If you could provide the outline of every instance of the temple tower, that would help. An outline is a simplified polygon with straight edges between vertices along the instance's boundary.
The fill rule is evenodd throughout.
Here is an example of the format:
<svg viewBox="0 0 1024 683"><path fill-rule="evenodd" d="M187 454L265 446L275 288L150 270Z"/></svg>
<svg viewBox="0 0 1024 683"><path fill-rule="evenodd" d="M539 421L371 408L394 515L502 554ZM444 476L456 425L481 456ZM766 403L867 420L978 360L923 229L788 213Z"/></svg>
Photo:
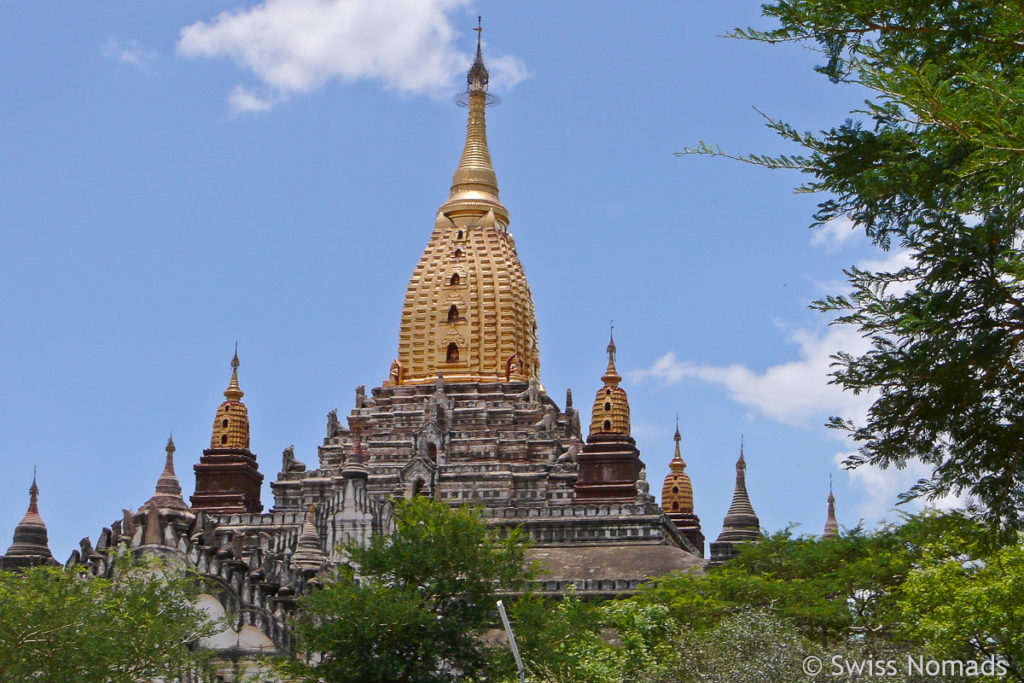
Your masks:
<svg viewBox="0 0 1024 683"><path fill-rule="evenodd" d="M609 360L607 368L602 378L603 386L596 394L592 412L590 432L579 456L579 476L574 488L576 502L631 502L637 500L637 481L644 466L630 432L630 416L628 399L625 390L620 387L621 378L615 367L616 346L612 335L607 348Z"/></svg>
<svg viewBox="0 0 1024 683"><path fill-rule="evenodd" d="M686 465L681 456L680 443L681 439L677 416L676 428L674 436L675 446L674 456L670 462L670 471L664 481L662 492L661 505L666 515L699 551L699 556L703 558L705 538L701 530L699 517L694 514L694 508L692 484L689 476L685 471Z"/></svg>
<svg viewBox="0 0 1024 683"><path fill-rule="evenodd" d="M182 490L175 473L173 460L175 449L173 437L169 436L165 451L165 466L157 482L154 494L147 503L152 502L162 511L172 510L186 513L188 507L182 496Z"/></svg>
<svg viewBox="0 0 1024 683"><path fill-rule="evenodd" d="M448 200L439 208L431 237L410 280L401 317L398 357L393 363L385 386L433 383L441 372L447 382L509 382L539 378L539 356L534 308L531 293L509 229L509 213L499 199L498 185L487 144L485 116L486 104L494 99L487 93L489 75L483 60L479 36L476 57L467 74L467 89L460 101L469 105L465 146L453 179Z"/></svg>
<svg viewBox="0 0 1024 683"><path fill-rule="evenodd" d="M711 543L711 566L718 565L737 555L736 544L759 541L762 537L759 520L750 502L745 483L745 474L746 464L741 440L740 456L736 464L736 483L731 504L723 521L723 530L715 542Z"/></svg>
<svg viewBox="0 0 1024 683"><path fill-rule="evenodd" d="M200 462L194 466L196 478L196 490L191 499L192 509L220 513L260 512L263 508L259 498L263 477L259 472L255 454L250 451L250 435L247 408L241 400L244 394L238 383L237 371L240 364L236 350L231 363L232 373L229 385L224 394L226 400L218 407L213 427L210 448L204 450Z"/></svg>
<svg viewBox="0 0 1024 683"><path fill-rule="evenodd" d="M26 513L14 530L12 545L8 549L5 555L0 556L0 569L17 569L45 565L57 565L48 546L48 534L46 526L40 517L37 504L39 491L34 474L29 492L30 500Z"/></svg>
<svg viewBox="0 0 1024 683"><path fill-rule="evenodd" d="M835 498L832 490L831 479L830 482L830 492L827 500L828 508L827 518L822 538L835 538L839 536L839 531L835 511Z"/></svg>

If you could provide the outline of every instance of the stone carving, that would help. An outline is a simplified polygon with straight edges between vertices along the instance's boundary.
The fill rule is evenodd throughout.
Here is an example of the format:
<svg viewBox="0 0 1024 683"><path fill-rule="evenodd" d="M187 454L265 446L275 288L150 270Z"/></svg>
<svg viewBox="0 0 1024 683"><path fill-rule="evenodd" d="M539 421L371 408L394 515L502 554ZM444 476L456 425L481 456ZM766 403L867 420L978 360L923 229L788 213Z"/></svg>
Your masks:
<svg viewBox="0 0 1024 683"><path fill-rule="evenodd" d="M356 387L355 400L355 407L358 409L372 407L374 404L374 399L366 397L365 385L360 385Z"/></svg>
<svg viewBox="0 0 1024 683"><path fill-rule="evenodd" d="M338 436L341 431L341 426L338 417L337 409L332 409L327 415L327 437L332 438Z"/></svg>
<svg viewBox="0 0 1024 683"><path fill-rule="evenodd" d="M535 427L549 432L554 430L558 412L556 407L552 405L547 405L542 419L533 426Z"/></svg>
<svg viewBox="0 0 1024 683"><path fill-rule="evenodd" d="M645 503L654 502L654 497L649 492L649 484L646 479L646 466L640 470L639 477L636 483L637 489L637 498L638 502Z"/></svg>
<svg viewBox="0 0 1024 683"><path fill-rule="evenodd" d="M578 456L581 446L580 439L574 435L570 437L570 443L566 450L557 459L555 463L569 465L575 465L578 461Z"/></svg>
<svg viewBox="0 0 1024 683"><path fill-rule="evenodd" d="M516 396L517 398L525 400L528 403L540 403L540 387L539 382L535 377L531 377L529 381L529 386L525 391Z"/></svg>
<svg viewBox="0 0 1024 683"><path fill-rule="evenodd" d="M435 384L435 391L428 401L426 408L428 416L428 420L434 421L441 430L446 429L448 412L451 410L451 401L445 391L445 383L442 374L439 374L438 378Z"/></svg>
<svg viewBox="0 0 1024 683"><path fill-rule="evenodd" d="M306 466L303 462L296 459L294 452L294 445L290 445L282 451L282 472L286 473L291 472L303 472L306 470Z"/></svg>
<svg viewBox="0 0 1024 683"><path fill-rule="evenodd" d="M518 376L521 372L521 361L518 353L514 353L506 360L506 371L505 375L506 381L511 381L514 376Z"/></svg>
<svg viewBox="0 0 1024 683"><path fill-rule="evenodd" d="M401 385L403 378L403 370L401 362L395 358L392 363L389 373L390 381L396 385Z"/></svg>

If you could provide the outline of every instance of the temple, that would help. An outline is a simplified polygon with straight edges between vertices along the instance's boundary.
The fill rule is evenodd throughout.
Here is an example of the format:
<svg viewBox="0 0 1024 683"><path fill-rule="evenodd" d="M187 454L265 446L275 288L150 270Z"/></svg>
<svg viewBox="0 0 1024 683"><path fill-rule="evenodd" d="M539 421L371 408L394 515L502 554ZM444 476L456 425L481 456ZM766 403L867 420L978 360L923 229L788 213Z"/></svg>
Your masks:
<svg viewBox="0 0 1024 683"><path fill-rule="evenodd" d="M230 629L203 644L234 660L292 650L289 619L298 597L315 585L318 575L346 561L337 548L345 541L362 542L391 530L393 501L419 495L454 505L478 504L489 524L522 528L533 542L528 555L542 567L537 591L556 596L572 587L582 596L607 597L628 594L649 578L673 571L704 571L705 544L676 424L675 451L659 504L650 492L645 465L631 432L629 399L616 366L616 342L610 337L604 373L594 367L594 400L586 439L569 389L561 407L542 386L533 299L515 245L487 145L486 116L489 77L479 42L462 100L469 106L465 142L447 197L437 211L423 252L410 277L401 313L396 357L373 390L357 387L347 416L328 411L321 446L303 462L290 445L282 450L279 470L270 485L273 502L265 513L260 488L269 465L251 450L248 413L239 379L240 361L236 345L229 384L214 416L210 445L194 463L195 491L186 504L174 467L175 446L169 438L153 496L138 510L125 509L93 542L86 538L68 561L108 577L114 569L110 550L119 546L176 560L213 579L219 591L202 596L201 603L214 613L234 615ZM720 562L735 554L736 545L760 538L759 522L747 495L741 446L734 497L721 535L711 546L712 561ZM6 568L53 563L36 503L38 491L33 481L30 506L1 565Z"/></svg>

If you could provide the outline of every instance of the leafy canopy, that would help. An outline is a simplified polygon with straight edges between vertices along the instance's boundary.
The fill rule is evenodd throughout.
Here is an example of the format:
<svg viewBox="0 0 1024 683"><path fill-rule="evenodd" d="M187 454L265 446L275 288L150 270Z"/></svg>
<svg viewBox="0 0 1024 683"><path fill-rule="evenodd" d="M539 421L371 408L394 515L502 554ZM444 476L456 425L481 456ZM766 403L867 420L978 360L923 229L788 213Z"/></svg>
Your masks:
<svg viewBox="0 0 1024 683"><path fill-rule="evenodd" d="M395 509L396 530L389 536L375 536L365 547L354 540L343 547L356 571L348 569L301 599L296 631L298 651L317 655L309 662L292 660L281 663L283 670L307 681L436 681L478 677L491 668L493 653L480 638L497 620L496 602L500 592L525 590L532 571L525 561L525 539L518 529L505 533L487 524L478 510L465 506L454 510L446 504L417 496L407 502L400 502Z"/></svg>
<svg viewBox="0 0 1024 683"><path fill-rule="evenodd" d="M912 458L931 465L935 474L915 484L903 499L969 493L981 506L990 526L1005 542L1024 526L1024 399L1021 382L1024 359L1024 259L1020 250L1024 224L1024 4L1021 0L968 0L952 3L923 3L916 0L773 0L761 8L778 26L768 31L738 30L735 36L773 43L808 43L823 53L825 62L816 69L838 85L856 83L870 90L872 97L840 125L815 133L803 133L769 118L769 126L804 149L797 156L738 158L771 167L797 169L811 178L800 190L824 194L813 223L849 218L883 250L897 246L907 252L906 265L890 273L849 268L850 294L826 297L814 306L861 331L873 344L863 355L837 352L833 382L856 393L873 392L876 397L864 424L833 417L830 426L848 432L860 448L845 464L903 468ZM688 153L722 153L703 143Z"/></svg>
<svg viewBox="0 0 1024 683"><path fill-rule="evenodd" d="M20 573L0 571L0 681L80 681L84 683L131 683L141 680L163 679L200 680L210 653L193 647L200 638L212 635L219 629L193 601L199 585L195 578L172 568L155 565L129 565L126 560L120 563L117 579L96 578L90 574L50 567L35 567Z"/></svg>

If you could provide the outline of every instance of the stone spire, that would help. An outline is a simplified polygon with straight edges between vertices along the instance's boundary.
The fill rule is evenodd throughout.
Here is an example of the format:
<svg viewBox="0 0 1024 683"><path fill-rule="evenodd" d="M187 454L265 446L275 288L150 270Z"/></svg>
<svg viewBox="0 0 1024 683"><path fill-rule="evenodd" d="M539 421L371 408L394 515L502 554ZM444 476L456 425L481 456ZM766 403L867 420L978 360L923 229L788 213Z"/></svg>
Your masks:
<svg viewBox="0 0 1024 683"><path fill-rule="evenodd" d="M612 330L609 343L607 347L608 363L605 373L601 377L604 386L597 392L592 413L590 434L630 434L630 412L627 394L619 385L622 379L615 366L616 348Z"/></svg>
<svg viewBox="0 0 1024 683"><path fill-rule="evenodd" d="M353 443L352 451L348 456L345 461L342 471L342 476L346 478L359 478L366 480L368 476L368 470L365 464L365 458L362 450L361 431L357 426L351 424Z"/></svg>
<svg viewBox="0 0 1024 683"><path fill-rule="evenodd" d="M527 382L541 375L535 311L531 293L509 229L509 213L499 199L497 179L488 149L485 116L486 105L495 99L487 91L489 78L479 37L475 59L467 74L467 88L458 101L469 106L464 148L453 178L449 196L436 215L433 232L408 285L402 313L397 357L393 360L386 386L433 383L441 372L449 383L481 382L486 383Z"/></svg>
<svg viewBox="0 0 1024 683"><path fill-rule="evenodd" d="M835 510L835 498L832 489L832 483L830 477L830 492L827 500L828 506L828 511L827 520L824 527L823 538L833 538L838 537L839 533Z"/></svg>
<svg viewBox="0 0 1024 683"><path fill-rule="evenodd" d="M209 448L203 451L203 457L194 467L196 478L195 494L190 498L192 509L220 513L261 512L260 495L263 475L259 473L255 454L250 451L250 428L247 407L240 399L245 395L238 384L238 370L239 364L237 345L231 363L232 372L229 384L224 393L225 399L217 409Z"/></svg>
<svg viewBox="0 0 1024 683"><path fill-rule="evenodd" d="M760 540L761 536L759 519L754 511L748 495L745 483L745 472L746 466L742 438L740 455L736 465L736 482L732 502L723 520L723 529L716 542L712 544L712 563L716 564L724 561L737 554L733 544Z"/></svg>
<svg viewBox="0 0 1024 683"><path fill-rule="evenodd" d="M175 446L171 435L165 448L166 455L164 468L157 482L154 494L148 502L154 502L160 510L170 510L187 511L188 507L182 496L182 490L174 469L174 458Z"/></svg>
<svg viewBox="0 0 1024 683"><path fill-rule="evenodd" d="M296 549L291 559L291 566L305 572L316 572L323 566L327 559L323 551L315 522L315 507L312 503L308 506L305 516L303 525L297 542Z"/></svg>
<svg viewBox="0 0 1024 683"><path fill-rule="evenodd" d="M48 534L46 526L39 514L37 501L39 492L34 471L32 484L29 490L30 500L26 513L14 530L13 541L6 554L0 558L0 568L6 568L29 567L44 564L55 564L52 554L48 546Z"/></svg>
<svg viewBox="0 0 1024 683"><path fill-rule="evenodd" d="M698 552L698 556L704 557L704 539L699 518L694 512L693 492L690 477L685 471L686 465L681 456L681 439L677 414L674 438L675 448L673 457L669 465L670 471L663 483L661 506L666 515L687 538Z"/></svg>

